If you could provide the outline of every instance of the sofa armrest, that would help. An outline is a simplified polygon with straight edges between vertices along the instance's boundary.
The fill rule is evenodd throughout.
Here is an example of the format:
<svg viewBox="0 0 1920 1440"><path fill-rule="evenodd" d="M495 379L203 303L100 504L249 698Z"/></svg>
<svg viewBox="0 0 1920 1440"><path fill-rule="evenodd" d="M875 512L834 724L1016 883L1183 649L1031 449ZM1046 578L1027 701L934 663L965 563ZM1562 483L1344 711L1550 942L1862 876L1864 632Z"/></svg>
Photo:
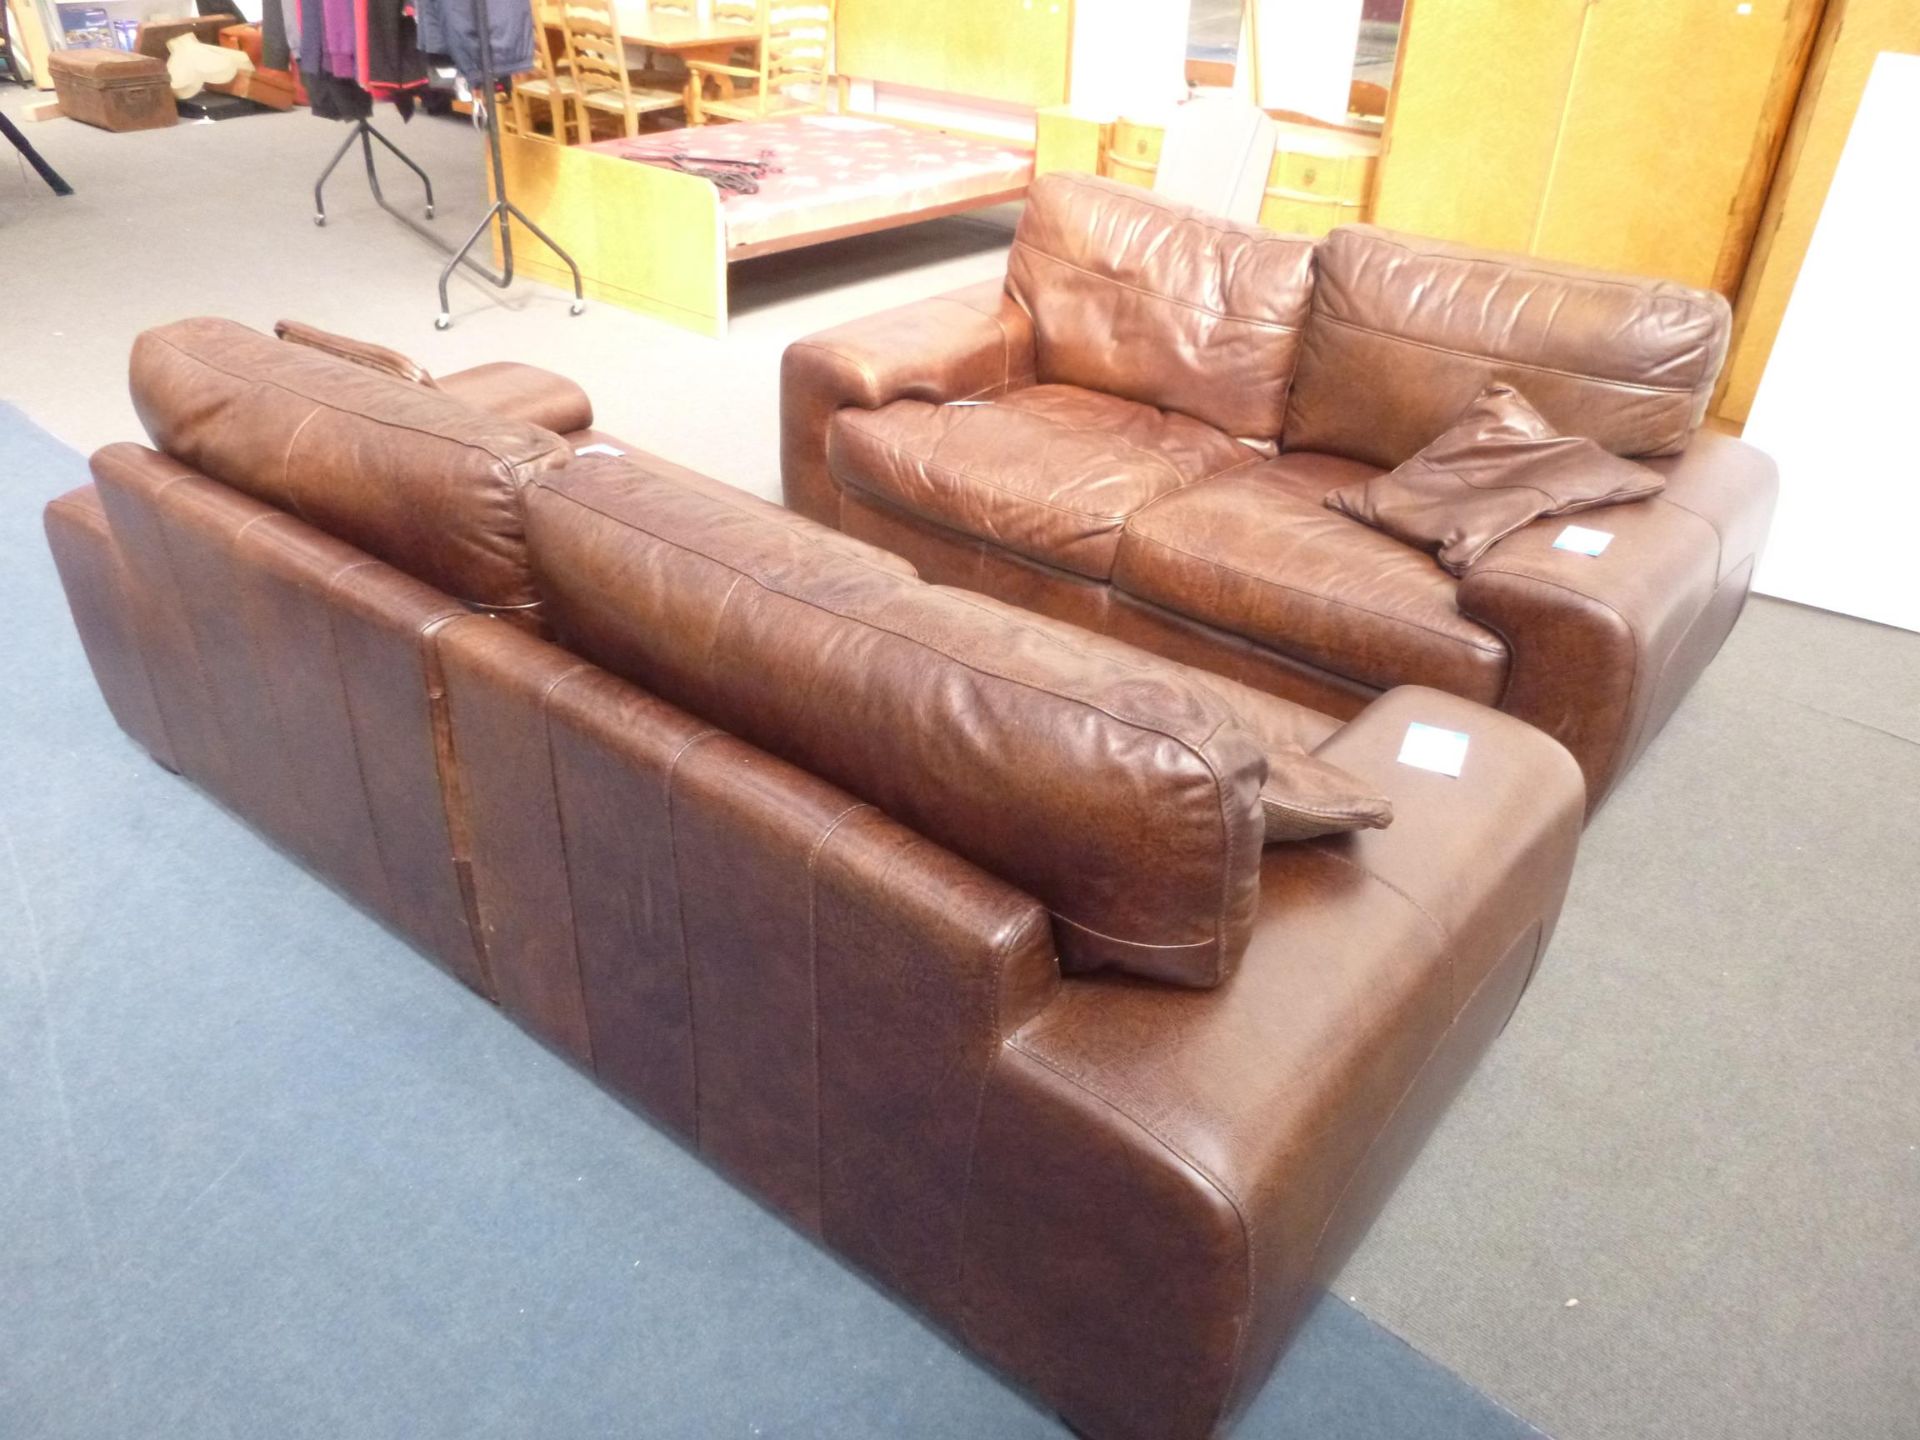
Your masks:
<svg viewBox="0 0 1920 1440"><path fill-rule="evenodd" d="M1031 320L996 279L884 312L813 335L788 346L782 365L782 494L787 506L838 529L840 524L839 488L827 466L827 432L835 412L846 405L874 409L903 398L937 403L995 396L1033 381L1035 347Z"/></svg>
<svg viewBox="0 0 1920 1440"><path fill-rule="evenodd" d="M439 378L438 388L466 404L496 416L532 424L565 436L592 428L594 416L590 400L580 385L554 372L518 362L491 362Z"/></svg>
<svg viewBox="0 0 1920 1440"><path fill-rule="evenodd" d="M1580 834L1584 798L1578 768L1562 747L1526 724L1449 694L1408 687L1383 695L1318 751L1392 796L1397 818L1389 829L1270 847L1253 943L1235 976L1215 991L1178 991L1119 980L1073 979L1008 1042L987 1089L973 1173L964 1299L969 1343L1020 1374L1081 1431L1126 1440L1196 1440L1218 1434L1258 1391L1305 1305L1361 1235L1463 1078L1511 1013L1557 920ZM1409 721L1468 732L1466 766L1457 780L1397 762Z"/></svg>
<svg viewBox="0 0 1920 1440"><path fill-rule="evenodd" d="M1700 432L1678 456L1644 462L1667 477L1667 489L1650 500L1597 511L1577 521L1615 536L1602 555L1593 557L1552 548L1568 519L1543 519L1492 546L1462 579L1457 598L1461 612L1502 634L1512 651L1511 670L1501 708L1553 734L1572 751L1587 776L1589 810L1596 807L1670 714L1721 645L1740 612L1774 507L1777 469L1766 455L1724 434Z"/></svg>

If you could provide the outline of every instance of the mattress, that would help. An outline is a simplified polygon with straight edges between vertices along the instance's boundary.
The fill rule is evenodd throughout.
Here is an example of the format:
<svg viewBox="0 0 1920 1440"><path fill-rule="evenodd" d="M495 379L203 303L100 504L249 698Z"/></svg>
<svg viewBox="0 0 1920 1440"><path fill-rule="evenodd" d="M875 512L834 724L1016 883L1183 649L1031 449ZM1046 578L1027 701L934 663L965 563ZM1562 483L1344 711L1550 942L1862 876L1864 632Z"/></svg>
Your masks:
<svg viewBox="0 0 1920 1440"><path fill-rule="evenodd" d="M787 248L810 237L886 226L921 212L965 208L968 202L988 203L1024 189L1033 177L1033 153L1024 148L862 117L815 114L705 126L600 142L592 149L636 161L679 155L765 162L771 167L751 194L718 187L728 252Z"/></svg>

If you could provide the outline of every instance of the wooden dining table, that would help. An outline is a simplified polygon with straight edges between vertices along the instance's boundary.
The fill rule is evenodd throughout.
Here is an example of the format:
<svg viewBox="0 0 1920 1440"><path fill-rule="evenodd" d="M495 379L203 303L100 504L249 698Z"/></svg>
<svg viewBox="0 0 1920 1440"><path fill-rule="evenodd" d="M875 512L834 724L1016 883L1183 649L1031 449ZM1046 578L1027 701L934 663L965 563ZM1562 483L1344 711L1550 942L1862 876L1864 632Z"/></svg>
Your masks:
<svg viewBox="0 0 1920 1440"><path fill-rule="evenodd" d="M616 5L616 23L622 40L631 45L679 55L683 60L710 60L723 62L740 45L757 45L761 35L757 26L721 22L689 15L655 15L645 0L628 0Z"/></svg>

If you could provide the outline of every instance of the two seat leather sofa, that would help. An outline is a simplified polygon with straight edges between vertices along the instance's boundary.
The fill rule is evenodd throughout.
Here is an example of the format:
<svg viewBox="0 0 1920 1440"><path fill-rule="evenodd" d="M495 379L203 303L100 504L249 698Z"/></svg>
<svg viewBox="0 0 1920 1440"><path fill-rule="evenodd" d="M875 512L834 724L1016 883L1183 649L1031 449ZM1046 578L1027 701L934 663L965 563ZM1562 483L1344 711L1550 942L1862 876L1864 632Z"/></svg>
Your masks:
<svg viewBox="0 0 1920 1440"><path fill-rule="evenodd" d="M1034 183L1004 278L826 331L790 347L783 370L783 494L789 507L909 558L926 578L979 590L1347 718L1392 685L1426 684L1505 710L1555 735L1579 760L1596 807L1670 715L1738 619L1772 511L1777 478L1769 459L1735 439L1698 428L1728 345L1729 308L1718 295L1351 226L1316 243L1229 223L1112 181L1054 173ZM1615 534L1598 558L1553 548L1564 520L1540 520L1494 545L1457 579L1425 553L1326 507L1328 492L1400 465L1446 429L1486 384L1514 385L1560 433L1584 436L1665 476L1662 495L1582 518Z"/></svg>
<svg viewBox="0 0 1920 1440"><path fill-rule="evenodd" d="M976 596L925 584L902 559L600 436L577 386L523 366L496 366L430 383L387 352L290 332L300 345L207 319L147 332L131 362L134 401L156 446L112 444L92 457L93 484L49 504L46 530L103 696L127 733L777 1210L924 1311L1089 1436L1165 1440L1218 1434L1258 1389L1317 1282L1337 1266L1526 985L1557 918L1582 821L1582 777L1563 747L1513 718L1437 689L1392 689L1342 721ZM1392 806L1386 827L1268 844L1267 795L1283 762L1345 775ZM1470 749L1458 779L1396 761L1410 721L1466 732Z"/></svg>

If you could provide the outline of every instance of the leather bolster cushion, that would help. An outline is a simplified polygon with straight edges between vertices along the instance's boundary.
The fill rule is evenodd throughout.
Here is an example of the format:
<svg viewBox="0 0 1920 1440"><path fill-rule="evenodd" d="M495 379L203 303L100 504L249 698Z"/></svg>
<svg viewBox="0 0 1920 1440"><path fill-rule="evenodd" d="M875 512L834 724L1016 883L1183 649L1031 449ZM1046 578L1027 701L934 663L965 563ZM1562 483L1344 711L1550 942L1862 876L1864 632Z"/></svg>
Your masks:
<svg viewBox="0 0 1920 1440"><path fill-rule="evenodd" d="M447 394L299 344L286 344L229 321L202 317L143 332L134 344L130 382L135 408L156 447L209 477L292 514L479 609L531 610L538 600L527 559L520 491L532 475L572 458L568 445L552 431L482 412Z"/></svg>
<svg viewBox="0 0 1920 1440"><path fill-rule="evenodd" d="M964 592L946 590L813 543L815 527L776 522L688 487L631 460L588 460L542 476L527 492L530 548L551 623L567 648L787 760L823 777L1036 897L1051 910L1064 969L1116 968L1187 986L1220 984L1246 947L1258 894L1267 762L1258 743L1213 696L1160 669L1066 648L1047 630L1021 624Z"/></svg>
<svg viewBox="0 0 1920 1440"><path fill-rule="evenodd" d="M567 436L593 427L594 414L589 397L577 383L554 372L518 362L492 362L440 377L439 389L473 407L499 417L519 421Z"/></svg>
<svg viewBox="0 0 1920 1440"><path fill-rule="evenodd" d="M273 334L284 342L306 346L404 381L437 389L431 374L418 362L403 353L372 343L326 331L299 321L283 319L275 323Z"/></svg>
<svg viewBox="0 0 1920 1440"><path fill-rule="evenodd" d="M493 362L456 372L436 382L429 372L411 357L383 346L327 332L301 322L283 319L275 324L274 335L284 341L305 346L427 388L442 390L476 409L566 435L591 429L594 417L590 399L577 383L556 373L520 362Z"/></svg>
<svg viewBox="0 0 1920 1440"><path fill-rule="evenodd" d="M1513 385L1561 434L1585 436L1621 457L1664 455L1680 451L1702 419L1728 346L1732 313L1723 296L1669 282L1642 280L1361 226L1334 229L1317 247L1312 305L1282 438L1284 449L1331 452L1391 470L1440 435L1489 383Z"/></svg>
<svg viewBox="0 0 1920 1440"><path fill-rule="evenodd" d="M1039 381L1070 384L1185 413L1237 438L1274 439L1280 432L1312 288L1312 242L1222 220L1131 185L1058 171L1034 181L1009 255L1008 290L1033 319Z"/></svg>

